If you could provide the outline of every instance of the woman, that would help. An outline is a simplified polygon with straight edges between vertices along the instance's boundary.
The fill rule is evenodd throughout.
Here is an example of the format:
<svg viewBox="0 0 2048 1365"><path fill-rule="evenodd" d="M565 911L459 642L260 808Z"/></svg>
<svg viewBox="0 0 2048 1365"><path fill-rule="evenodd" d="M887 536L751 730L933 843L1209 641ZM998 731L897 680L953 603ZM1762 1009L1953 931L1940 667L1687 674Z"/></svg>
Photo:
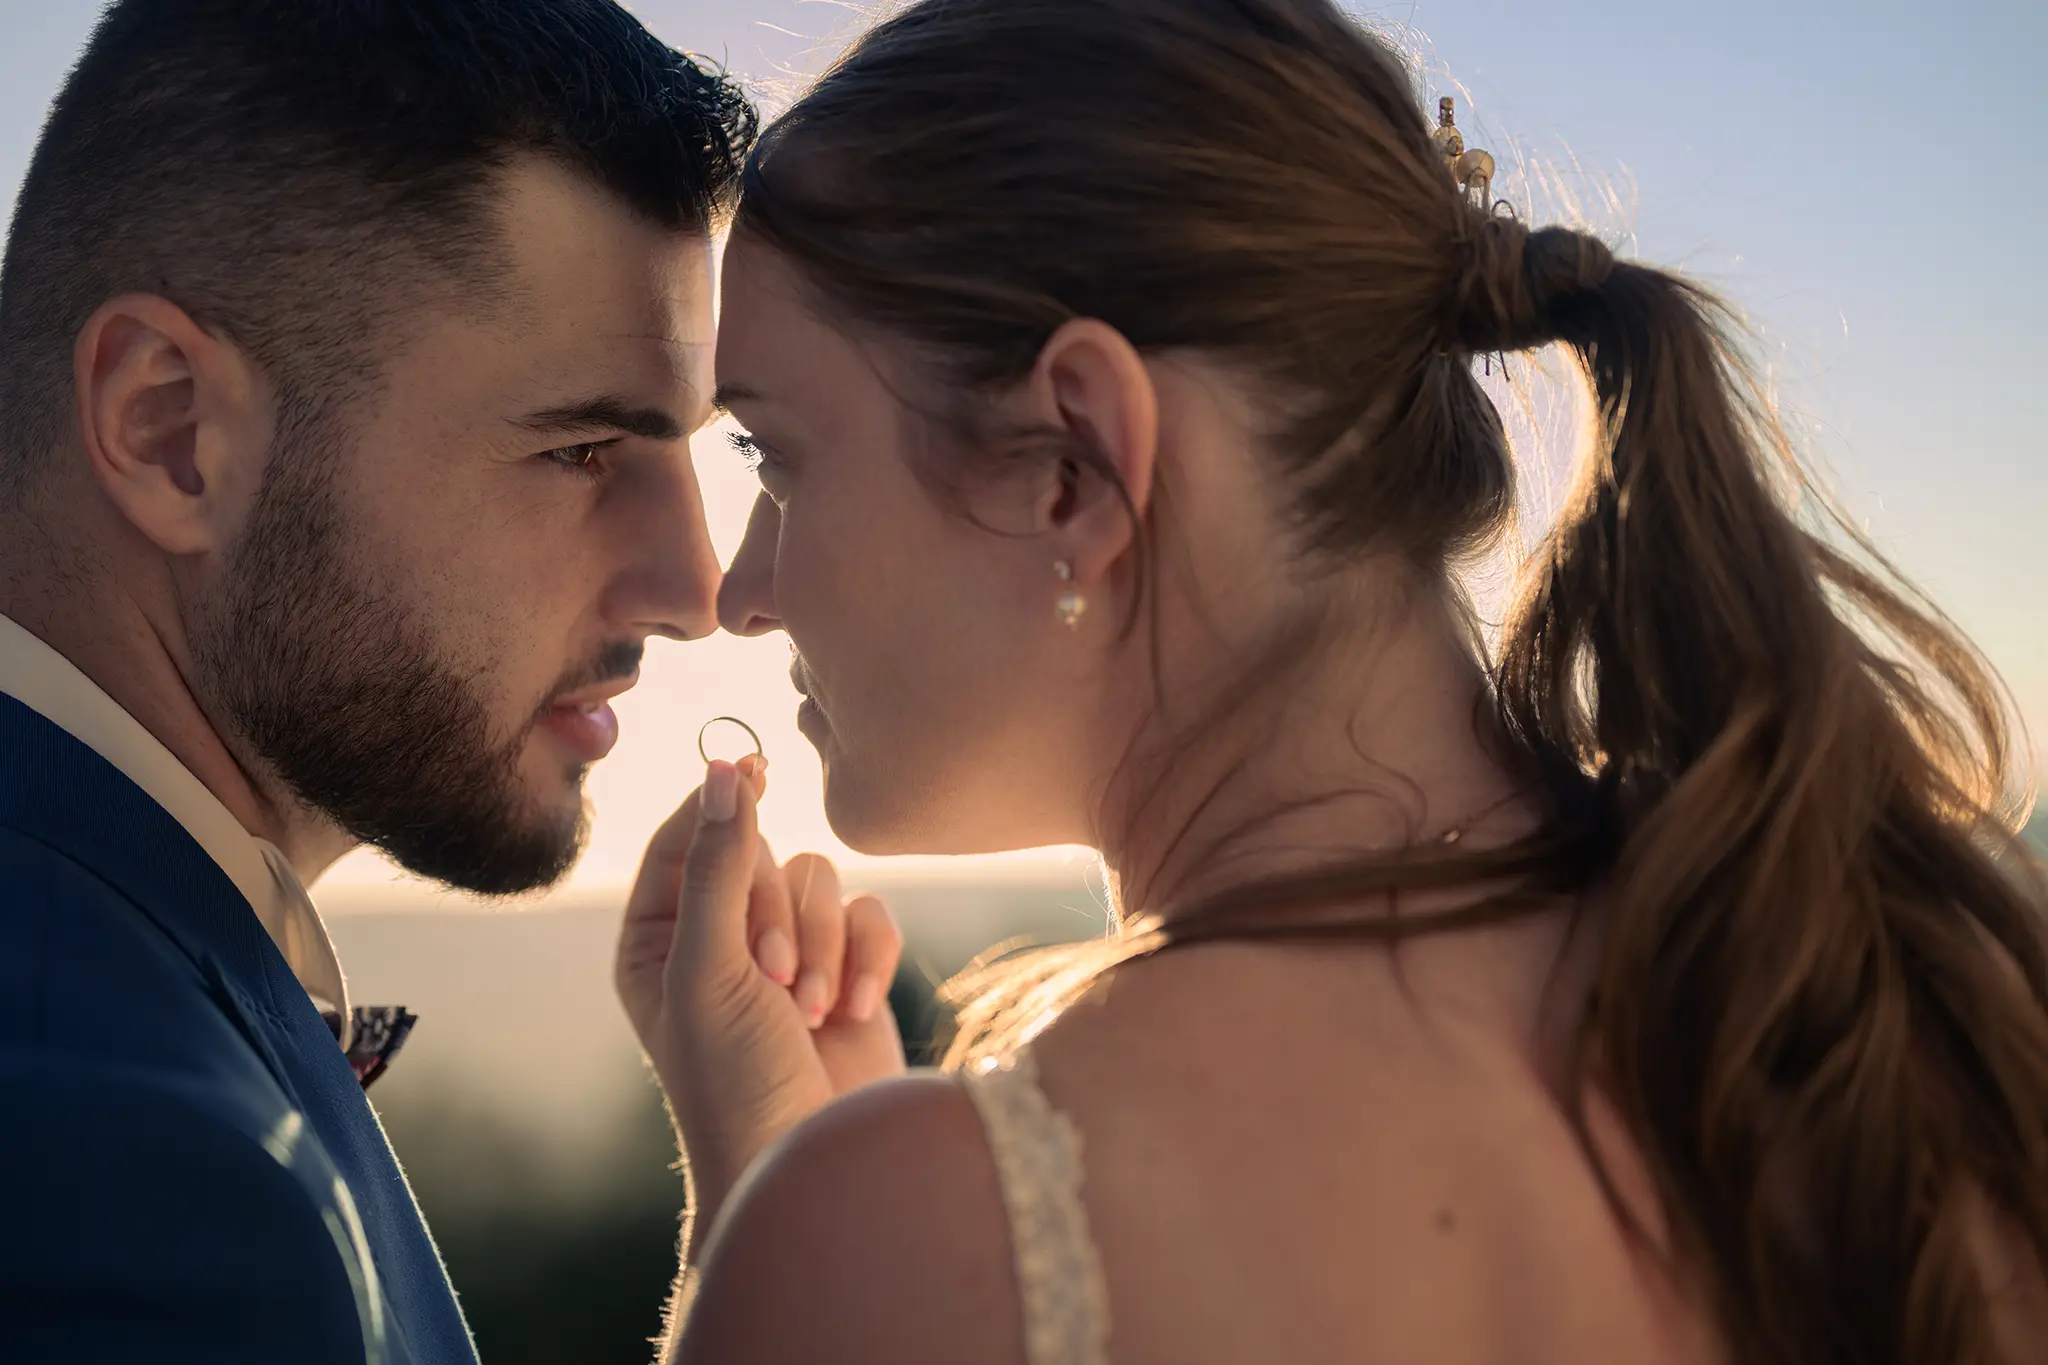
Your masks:
<svg viewBox="0 0 2048 1365"><path fill-rule="evenodd" d="M621 986L675 1101L709 1236L676 1350L683 1361L2020 1362L2048 1342L2048 977L2037 871L2012 846L1996 685L1964 642L1874 569L1794 521L1784 443L1697 288L1563 228L1529 229L1460 192L1396 56L1322 0L925 0L877 27L767 134L751 163L727 261L718 382L766 489L721 600L729 630L789 632L834 830L862 851L968 853L1070 841L1100 848L1124 922L1114 944L996 968L969 992L951 1074L904 1076L875 975L892 950L885 918L805 862L793 897L752 833L760 773L720 764L651 850L621 960ZM1582 365L1593 395L1582 473L1488 667L1455 572L1506 532L1516 502L1508 445L1472 361L1556 342Z"/></svg>

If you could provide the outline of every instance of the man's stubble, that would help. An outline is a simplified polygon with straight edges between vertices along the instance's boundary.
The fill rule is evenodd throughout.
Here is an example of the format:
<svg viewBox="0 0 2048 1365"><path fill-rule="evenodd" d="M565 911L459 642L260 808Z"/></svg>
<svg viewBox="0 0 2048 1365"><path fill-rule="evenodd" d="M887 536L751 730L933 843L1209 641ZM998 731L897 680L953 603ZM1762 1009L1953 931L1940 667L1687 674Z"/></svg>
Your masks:
<svg viewBox="0 0 2048 1365"><path fill-rule="evenodd" d="M436 649L423 612L400 597L356 554L337 480L341 462L332 425L315 419L285 424L243 536L230 554L220 588L194 615L195 689L294 798L419 875L482 894L513 894L559 881L581 852L588 825L583 811L541 810L523 792L518 766L537 713L508 739L494 736L485 678L455 667Z"/></svg>

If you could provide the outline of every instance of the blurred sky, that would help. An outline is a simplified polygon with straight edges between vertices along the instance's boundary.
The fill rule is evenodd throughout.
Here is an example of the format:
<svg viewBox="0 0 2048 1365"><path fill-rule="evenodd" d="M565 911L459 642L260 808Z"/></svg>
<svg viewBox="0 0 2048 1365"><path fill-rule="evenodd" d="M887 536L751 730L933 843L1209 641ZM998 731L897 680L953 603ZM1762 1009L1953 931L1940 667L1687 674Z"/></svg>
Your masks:
<svg viewBox="0 0 2048 1365"><path fill-rule="evenodd" d="M1435 92L1458 92L1467 140L1545 171L1538 205L1580 202L1594 224L1649 260L1682 266L1723 291L1749 314L1800 435L1865 528L1976 637L2003 672L2035 729L2033 753L2048 757L2048 438L2048 320L2041 233L2048 197L2036 158L2048 141L2048 107L2038 66L2048 47L2048 6L2037 0L1959 0L1936 7L1877 0L1720 0L1709 5L1613 0L1421 0L1367 9L1422 53ZM782 643L724 640L651 646L642 685L619 705L625 739L590 781L597 829L574 883L594 887L629 880L645 837L696 780L695 732L703 719L728 711L747 717L766 739L775 784L763 822L780 848L835 847L819 813L816 759L795 730ZM643 0L632 7L671 44L717 57L776 96L823 62L859 16L842 4L785 0ZM91 26L98 0L0 0L0 188L10 198L24 170L43 111ZM736 544L754 484L715 434L696 447L716 539L725 552ZM325 885L378 883L396 875L377 859L360 854L334 869ZM1509 175L1496 187L1513 199L1527 182Z"/></svg>

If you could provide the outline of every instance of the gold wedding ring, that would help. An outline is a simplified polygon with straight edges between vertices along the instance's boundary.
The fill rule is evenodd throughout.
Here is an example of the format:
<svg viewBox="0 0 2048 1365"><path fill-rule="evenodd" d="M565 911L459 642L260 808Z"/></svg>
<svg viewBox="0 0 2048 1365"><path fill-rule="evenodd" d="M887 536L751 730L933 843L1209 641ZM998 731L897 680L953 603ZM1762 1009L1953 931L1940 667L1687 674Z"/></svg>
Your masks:
<svg viewBox="0 0 2048 1365"><path fill-rule="evenodd" d="M707 765L713 761L707 749L705 737L712 727L722 722L732 724L743 730L752 741L754 747L751 754L741 756L759 756L765 759L765 752L761 741L756 731L744 721L732 716L719 716L707 721L700 729L697 739L697 746L701 757Z"/></svg>

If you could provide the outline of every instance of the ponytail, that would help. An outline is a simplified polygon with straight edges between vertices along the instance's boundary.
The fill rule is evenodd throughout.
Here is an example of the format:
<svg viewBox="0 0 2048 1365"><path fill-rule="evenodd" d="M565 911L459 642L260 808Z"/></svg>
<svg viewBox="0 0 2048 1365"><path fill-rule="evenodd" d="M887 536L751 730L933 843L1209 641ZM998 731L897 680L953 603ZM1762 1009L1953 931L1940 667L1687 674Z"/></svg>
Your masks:
<svg viewBox="0 0 2048 1365"><path fill-rule="evenodd" d="M1734 357L1717 304L1692 286L1659 270L1613 261L1604 246L1576 233L1490 221L1474 233L1460 340L1476 352L1560 341L1578 357L1593 391L1591 451L1537 576L1503 638L1497 691L1505 726L1548 773L1572 773L1613 857L1603 884L1604 959L1577 1050L1588 1078L1616 1105L1651 1165L1680 1260L1706 1283L1736 1361L1991 1362L1998 1358L1981 1259L1987 1196L2039 1257L2048 1250L2048 973L2038 901L1997 855L2027 862L2000 816L2008 743L1991 675L1950 628L1859 560L1799 526L1769 475L1783 439Z"/></svg>

